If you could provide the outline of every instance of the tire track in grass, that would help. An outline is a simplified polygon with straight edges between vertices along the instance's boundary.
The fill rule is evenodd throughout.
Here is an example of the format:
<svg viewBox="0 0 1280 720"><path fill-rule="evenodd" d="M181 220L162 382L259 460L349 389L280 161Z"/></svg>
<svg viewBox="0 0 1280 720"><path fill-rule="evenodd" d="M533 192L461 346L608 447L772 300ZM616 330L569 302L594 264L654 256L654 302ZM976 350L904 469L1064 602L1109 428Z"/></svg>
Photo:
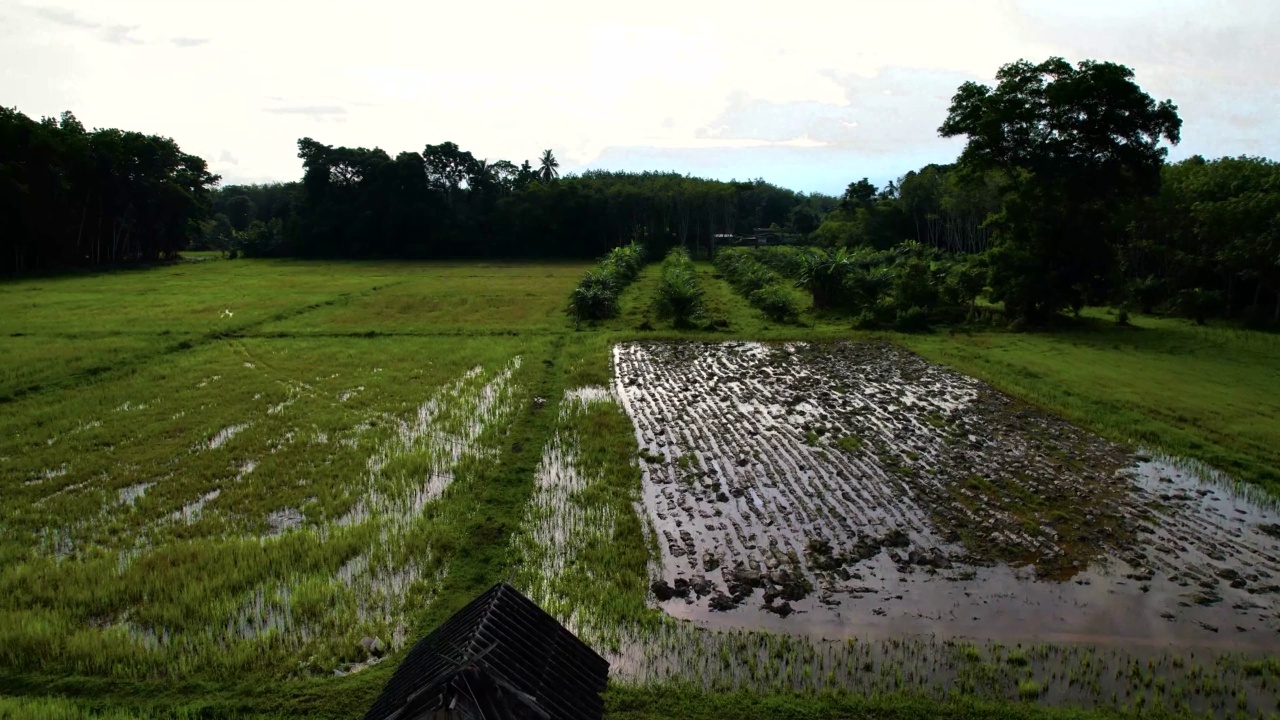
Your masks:
<svg viewBox="0 0 1280 720"><path fill-rule="evenodd" d="M554 338L544 356L530 348L518 384L524 392L497 461L479 468L469 477L457 479L449 492L464 495L467 500L450 503L444 519L457 541L448 561L451 571L442 586L438 601L414 621L418 633L409 639L409 645L495 583L509 577L508 548L510 538L519 526L525 506L533 493L541 448L551 439L563 396L563 371L560 365L566 337L562 335Z"/></svg>
<svg viewBox="0 0 1280 720"><path fill-rule="evenodd" d="M195 335L164 346L158 351L144 352L123 358L112 364L94 366L67 376L55 382L39 383L16 389L0 395L0 406L52 391L73 389L97 382L113 380L136 371L142 366L174 354L196 349L209 344L231 338L239 339L252 336L252 331L271 323L307 314L323 308L347 302L364 297L409 281L403 280L399 282L376 286L361 292L347 292L320 302L314 302L288 309L254 322L233 329L217 330Z"/></svg>

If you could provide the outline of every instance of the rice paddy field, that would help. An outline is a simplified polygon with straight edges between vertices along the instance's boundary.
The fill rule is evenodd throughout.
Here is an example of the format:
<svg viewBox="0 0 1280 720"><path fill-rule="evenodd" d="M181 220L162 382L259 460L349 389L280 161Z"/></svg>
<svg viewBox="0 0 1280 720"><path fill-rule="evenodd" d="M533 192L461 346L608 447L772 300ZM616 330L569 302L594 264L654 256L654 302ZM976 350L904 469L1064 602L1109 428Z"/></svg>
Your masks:
<svg viewBox="0 0 1280 720"><path fill-rule="evenodd" d="M577 327L566 312L567 296L589 264L347 263L211 259L143 270L2 282L0 300L0 718L360 717L409 645L496 581L511 581L611 661L610 718L1278 716L1280 702L1280 337L1143 316L1121 329L1100 309L1055 334L991 332L876 336L851 330L847 319L803 312L798 323L774 323L747 303L707 264L696 264L706 312L692 327L675 328L652 311L659 266L651 264L622 295L616 319Z"/></svg>

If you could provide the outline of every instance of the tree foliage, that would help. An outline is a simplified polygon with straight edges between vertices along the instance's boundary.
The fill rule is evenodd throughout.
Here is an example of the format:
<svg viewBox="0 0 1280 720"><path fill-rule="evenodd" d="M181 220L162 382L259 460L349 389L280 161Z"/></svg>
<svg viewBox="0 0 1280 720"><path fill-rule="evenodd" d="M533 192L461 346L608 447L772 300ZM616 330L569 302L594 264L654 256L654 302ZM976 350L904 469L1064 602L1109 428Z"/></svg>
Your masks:
<svg viewBox="0 0 1280 720"><path fill-rule="evenodd" d="M596 321L613 317L618 311L618 297L623 289L637 278L648 255L643 245L632 243L627 246L614 248L600 261L599 265L586 273L570 295L569 313L578 324L584 321Z"/></svg>
<svg viewBox="0 0 1280 720"><path fill-rule="evenodd" d="M866 177L850 182L840 197L792 192L760 180L722 182L667 173L589 172L561 175L554 153L547 149L532 163L480 158L448 141L391 156L380 148L330 146L306 137L297 142L303 174L298 182L221 187L200 158L185 153L169 138L111 129L88 131L71 113L35 122L15 110L0 108L0 273L157 260L187 248L222 250L226 255L352 258L597 258L638 241L657 256L678 245L694 258L712 255L723 234L749 235L761 228L784 230L826 250L803 253L768 248L720 268L752 303L787 318L791 290L760 281L770 272L796 279L813 294L815 308L855 312L864 324L905 326L973 315L978 293L1003 304L1009 315L1038 324L1089 303L1111 302L1127 310L1179 313L1203 322L1218 315L1280 326L1280 164L1247 156L1165 164L1167 145L1180 141L1181 122L1171 101L1158 102L1139 89L1131 69L1113 63L1052 58L1042 63L1016 62L1000 68L994 87L970 82L960 86L938 132L968 140L956 163L916 169L879 188ZM586 278L573 302L578 318L607 316L626 277L607 259L598 275Z"/></svg>
<svg viewBox="0 0 1280 720"><path fill-rule="evenodd" d="M654 309L659 318L670 320L677 327L687 327L704 314L703 297L704 293L699 283L696 271L687 251L681 247L676 247L668 253L662 264L661 277L653 303Z"/></svg>
<svg viewBox="0 0 1280 720"><path fill-rule="evenodd" d="M638 239L660 252L677 243L697 253L710 252L716 233L744 233L772 224L816 224L826 198L795 193L761 181L721 182L664 173L634 173L595 171L559 178L555 158L548 150L536 171L530 164L480 160L452 143L426 146L422 153L401 153L394 161L380 149L332 147L304 138L298 145L305 172L294 199L295 226L284 220L289 254L316 257L593 257Z"/></svg>
<svg viewBox="0 0 1280 720"><path fill-rule="evenodd" d="M0 263L0 272L16 272L158 260L175 254L200 232L195 223L207 214L210 187L218 181L201 158L182 152L173 139L114 129L87 130L70 112L36 122L14 109L0 108Z"/></svg>
<svg viewBox="0 0 1280 720"><path fill-rule="evenodd" d="M993 230L991 289L994 297L1028 321L1040 322L1064 307L1077 307L1106 290L1123 237L1122 217L1125 206L1159 191L1160 173L1167 151L1161 142L1178 143L1182 123L1171 101L1156 102L1138 87L1129 68L1109 62L1084 61L1074 66L1058 57L1036 65L1023 60L1002 67L995 88L971 82L961 86L939 131L944 137L965 136L968 142L958 161L975 177L992 172L1004 183L1004 208L988 224Z"/></svg>
<svg viewBox="0 0 1280 720"><path fill-rule="evenodd" d="M1280 163L1257 157L1221 158L1210 162L1198 156L1164 168L1161 192L1135 210L1125 260L1127 298L1145 312L1163 309L1202 319L1215 315L1242 315L1251 323L1280 323Z"/></svg>

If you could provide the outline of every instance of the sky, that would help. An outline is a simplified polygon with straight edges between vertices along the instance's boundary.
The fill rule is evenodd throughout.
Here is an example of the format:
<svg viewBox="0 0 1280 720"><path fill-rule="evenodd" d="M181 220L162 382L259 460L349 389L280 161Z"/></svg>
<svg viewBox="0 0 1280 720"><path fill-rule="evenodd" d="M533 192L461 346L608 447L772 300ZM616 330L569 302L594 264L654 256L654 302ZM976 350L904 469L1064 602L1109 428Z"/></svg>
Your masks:
<svg viewBox="0 0 1280 720"><path fill-rule="evenodd" d="M116 127L173 137L185 151L203 156L225 184L295 180L302 174L295 143L304 136L332 145L380 147L392 154L450 140L480 158L534 161L548 147L559 157L562 173L588 169L657 170L724 179L762 178L797 191L839 194L848 183L866 176L879 185L927 163L954 161L964 139L941 139L936 134L958 85L970 80L991 84L1000 65L1020 59L1110 60L1131 66L1141 87L1158 100L1173 99L1183 119L1183 141L1169 157L1280 154L1280 3L1275 0L879 0L756 2L749 0L647 0L643 3L495 2L197 0L0 0L0 103L36 118L72 110L86 127Z"/></svg>

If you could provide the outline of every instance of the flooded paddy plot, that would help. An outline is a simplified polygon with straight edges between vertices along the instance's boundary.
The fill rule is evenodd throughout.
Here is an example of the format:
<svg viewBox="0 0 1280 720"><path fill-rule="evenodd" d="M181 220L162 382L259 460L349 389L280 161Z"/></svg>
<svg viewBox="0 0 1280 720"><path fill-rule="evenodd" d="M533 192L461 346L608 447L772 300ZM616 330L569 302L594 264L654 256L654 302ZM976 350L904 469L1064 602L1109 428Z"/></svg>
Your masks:
<svg viewBox="0 0 1280 720"><path fill-rule="evenodd" d="M712 627L770 629L827 638L882 637L923 634L1016 640L1121 643L1132 646L1270 650L1280 645L1280 513L1235 491L1230 484L1116 445L889 344L630 344L615 347L616 392L635 425L644 472L643 501L661 548L662 568L651 589L667 613Z"/></svg>
<svg viewBox="0 0 1280 720"><path fill-rule="evenodd" d="M407 643L449 576L453 528L473 510L466 496L475 477L498 462L517 409L526 399L520 371L525 344L463 338L444 347L429 341L371 339L334 353L327 340L237 340L208 346L114 383L14 402L0 424L1 487L7 501L0 515L0 634L11 651L0 655L0 673L32 671L155 677L179 671L226 678L259 669L291 675L357 671Z"/></svg>

